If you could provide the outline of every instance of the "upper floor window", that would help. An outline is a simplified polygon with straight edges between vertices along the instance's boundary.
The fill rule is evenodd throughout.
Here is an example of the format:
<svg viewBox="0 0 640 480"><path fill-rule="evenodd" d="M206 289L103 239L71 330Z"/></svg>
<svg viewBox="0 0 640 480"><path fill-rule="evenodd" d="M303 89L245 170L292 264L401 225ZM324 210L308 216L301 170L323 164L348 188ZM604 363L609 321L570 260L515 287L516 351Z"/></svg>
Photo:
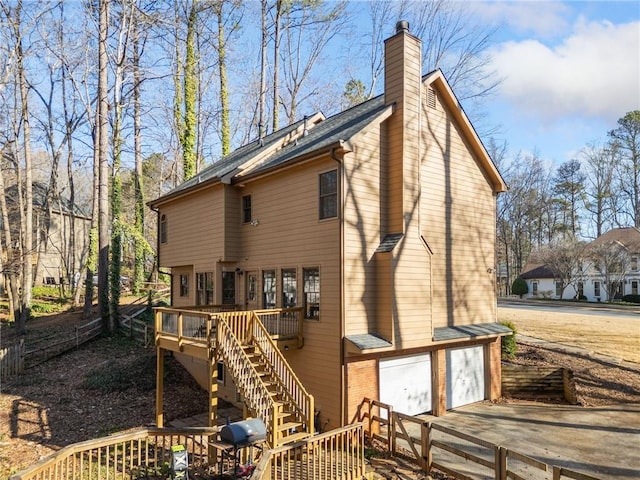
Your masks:
<svg viewBox="0 0 640 480"><path fill-rule="evenodd" d="M312 319L319 320L319 314L320 290L319 268L316 267L312 268L303 268L303 280L304 319Z"/></svg>
<svg viewBox="0 0 640 480"><path fill-rule="evenodd" d="M250 223L252 220L252 206L251 195L246 195L242 197L242 215L243 223Z"/></svg>
<svg viewBox="0 0 640 480"><path fill-rule="evenodd" d="M189 278L188 274L181 274L180 277L180 296L183 297L188 296L189 286Z"/></svg>
<svg viewBox="0 0 640 480"><path fill-rule="evenodd" d="M160 243L163 244L167 243L167 218L165 214L164 214L160 216L159 235Z"/></svg>
<svg viewBox="0 0 640 480"><path fill-rule="evenodd" d="M268 309L276 307L276 276L274 270L264 270L263 273L263 308Z"/></svg>
<svg viewBox="0 0 640 480"><path fill-rule="evenodd" d="M320 174L319 179L319 218L321 219L333 218L337 217L337 204L338 191L337 180L337 170L333 170L331 171Z"/></svg>
<svg viewBox="0 0 640 480"><path fill-rule="evenodd" d="M282 269L282 308L294 308L297 304L297 294L296 271L295 269Z"/></svg>
<svg viewBox="0 0 640 480"><path fill-rule="evenodd" d="M630 270L634 272L637 271L638 271L638 262L639 258L636 256L632 256L631 259L630 266Z"/></svg>
<svg viewBox="0 0 640 480"><path fill-rule="evenodd" d="M214 302L214 272L201 272L196 274L196 305L212 305Z"/></svg>

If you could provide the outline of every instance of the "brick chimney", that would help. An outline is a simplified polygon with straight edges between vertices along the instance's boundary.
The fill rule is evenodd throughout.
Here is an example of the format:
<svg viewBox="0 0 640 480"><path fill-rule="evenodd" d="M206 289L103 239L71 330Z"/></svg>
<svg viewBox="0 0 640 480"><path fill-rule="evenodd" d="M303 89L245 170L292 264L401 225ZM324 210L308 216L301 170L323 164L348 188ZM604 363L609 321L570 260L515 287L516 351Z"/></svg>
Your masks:
<svg viewBox="0 0 640 480"><path fill-rule="evenodd" d="M385 41L385 85L384 89L385 103L395 105L394 112L387 121L387 185L389 196L388 220L386 229L388 233L405 233L405 212L411 212L419 198L419 188L415 188L419 178L419 142L422 76L422 65L421 40L409 33L409 24L405 20L396 23L396 34Z"/></svg>

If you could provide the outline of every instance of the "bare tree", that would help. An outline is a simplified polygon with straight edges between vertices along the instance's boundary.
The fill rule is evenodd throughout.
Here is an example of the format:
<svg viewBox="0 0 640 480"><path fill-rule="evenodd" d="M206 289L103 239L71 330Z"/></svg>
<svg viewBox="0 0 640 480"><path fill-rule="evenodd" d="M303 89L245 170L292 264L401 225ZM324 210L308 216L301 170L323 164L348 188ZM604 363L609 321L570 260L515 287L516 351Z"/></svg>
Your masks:
<svg viewBox="0 0 640 480"><path fill-rule="evenodd" d="M290 124L297 120L297 111L298 105L308 98L317 95L324 85L316 80L313 85L309 85L312 73L332 40L341 32L345 24L344 13L345 15L346 2L337 2L326 7L323 2L303 2L299 7L286 9L283 16L284 42L280 55L283 62L283 73L286 91L286 97L282 96L279 102L283 108Z"/></svg>
<svg viewBox="0 0 640 480"><path fill-rule="evenodd" d="M640 110L634 110L629 112L619 119L617 128L609 132L609 136L615 146L615 150L618 155L618 163L619 167L618 180L619 187L625 198L627 208L625 209L626 216L634 226L640 227Z"/></svg>
<svg viewBox="0 0 640 480"><path fill-rule="evenodd" d="M109 231L109 162L108 158L109 150L108 132L109 121L108 116L109 112L108 91L108 59L107 46L108 36L109 0L99 0L98 46L98 87L97 91L98 105L96 119L96 136L95 147L98 170L98 300L99 313L104 323L105 331L111 333L115 332L115 325L109 311L109 285L108 281L110 240Z"/></svg>
<svg viewBox="0 0 640 480"><path fill-rule="evenodd" d="M612 144L598 145L594 143L583 148L581 152L580 157L585 168L586 177L585 181L586 185L584 203L585 208L591 215L591 222L595 224L595 238L601 236L611 225L614 199L613 184L615 160L615 149Z"/></svg>
<svg viewBox="0 0 640 480"><path fill-rule="evenodd" d="M619 291L625 276L629 272L631 261L631 256L629 250L623 245L616 241L611 242L593 244L589 247L588 256L595 273L600 275L603 280L603 287L607 295L609 301L613 300L618 291Z"/></svg>
<svg viewBox="0 0 640 480"><path fill-rule="evenodd" d="M585 266L584 257L586 244L573 238L568 238L544 247L538 251L538 257L542 263L548 267L555 274L555 280L561 284L561 293L560 298L562 298L565 290L569 285L573 286L575 291L578 292L578 282L584 278L585 274Z"/></svg>

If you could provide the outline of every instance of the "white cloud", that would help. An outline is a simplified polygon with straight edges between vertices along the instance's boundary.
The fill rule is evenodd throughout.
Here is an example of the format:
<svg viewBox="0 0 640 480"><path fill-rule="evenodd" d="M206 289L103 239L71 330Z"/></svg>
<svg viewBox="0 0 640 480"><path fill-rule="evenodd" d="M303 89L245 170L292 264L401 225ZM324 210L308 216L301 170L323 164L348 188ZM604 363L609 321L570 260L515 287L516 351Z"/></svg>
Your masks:
<svg viewBox="0 0 640 480"><path fill-rule="evenodd" d="M507 1L509 2L481 2L472 4L477 16L486 22L492 24L501 24L507 26L514 32L530 34L543 38L556 37L559 32L567 31L569 25L566 18L570 10L568 6L559 2Z"/></svg>
<svg viewBox="0 0 640 480"><path fill-rule="evenodd" d="M493 67L504 80L500 93L523 114L532 114L548 120L565 116L577 116L615 120L628 111L640 108L640 22L615 25L609 22L586 22L581 20L574 27L573 32L560 43L550 47L536 40L502 43L489 53L493 56Z"/></svg>

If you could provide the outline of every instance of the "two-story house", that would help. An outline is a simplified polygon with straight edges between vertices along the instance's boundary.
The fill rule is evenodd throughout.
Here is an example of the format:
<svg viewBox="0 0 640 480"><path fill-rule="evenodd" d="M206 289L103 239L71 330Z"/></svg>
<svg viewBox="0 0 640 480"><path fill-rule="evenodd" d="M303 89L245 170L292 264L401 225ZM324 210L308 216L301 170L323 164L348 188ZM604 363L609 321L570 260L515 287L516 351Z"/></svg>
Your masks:
<svg viewBox="0 0 640 480"><path fill-rule="evenodd" d="M236 304L243 310L303 307L303 342L283 346L282 353L302 383L314 397L320 428L332 428L349 423L363 397L378 399L409 415L430 411L439 416L448 409L500 395L500 337L511 332L496 322L495 253L496 195L507 188L440 70L422 76L421 41L409 33L407 22L398 22L396 34L385 41L385 93L326 119L320 112L234 151L173 190L149 203L159 217L158 265L172 273L172 307ZM195 375L208 370L180 351L176 354ZM217 369L221 397L228 380L222 368Z"/></svg>
<svg viewBox="0 0 640 480"><path fill-rule="evenodd" d="M640 229L634 226L610 229L585 246L582 256L581 270L576 272L572 283L563 289L556 273L542 262L536 262L533 254L520 276L527 282L528 288L527 298L575 299L580 298L592 302L609 301L620 299L626 295L640 295Z"/></svg>

